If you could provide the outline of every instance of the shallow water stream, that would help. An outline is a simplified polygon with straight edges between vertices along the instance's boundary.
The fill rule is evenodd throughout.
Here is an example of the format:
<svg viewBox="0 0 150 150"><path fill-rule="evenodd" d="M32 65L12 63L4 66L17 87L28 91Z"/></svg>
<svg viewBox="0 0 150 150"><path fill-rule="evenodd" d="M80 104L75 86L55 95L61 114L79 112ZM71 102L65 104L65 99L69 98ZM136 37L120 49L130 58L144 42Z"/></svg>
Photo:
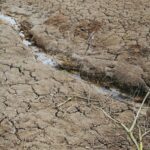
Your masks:
<svg viewBox="0 0 150 150"><path fill-rule="evenodd" d="M26 39L26 38L23 31L21 31L20 26L16 21L16 20L9 16L3 15L5 14L0 13L0 20L1 20L13 27L18 33L22 40L22 42L23 44L31 49L34 55L37 60L42 62L45 65L53 67L57 69L58 64L57 60L56 60L51 56L40 51L40 48L34 45L33 44L30 40ZM119 91L118 89L114 88L107 88L99 86L89 82L85 81L86 82L91 86L92 86L94 91L95 89L98 93L109 96L117 100L118 100L122 101L131 99L131 97L126 94ZM79 80L84 80L82 79L81 79L80 75L76 74L73 74L69 73L71 74L73 78L75 78Z"/></svg>

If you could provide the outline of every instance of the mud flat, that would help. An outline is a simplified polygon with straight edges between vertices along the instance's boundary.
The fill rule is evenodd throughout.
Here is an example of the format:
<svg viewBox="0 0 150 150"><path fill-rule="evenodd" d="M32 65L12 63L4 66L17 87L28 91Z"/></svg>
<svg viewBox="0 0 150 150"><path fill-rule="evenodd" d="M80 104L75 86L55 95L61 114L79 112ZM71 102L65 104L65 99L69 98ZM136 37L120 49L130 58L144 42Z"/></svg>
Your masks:
<svg viewBox="0 0 150 150"><path fill-rule="evenodd" d="M59 2L47 0L41 4L39 0L30 0L23 2L16 0L14 2L5 0L7 1L2 6L2 10L8 14L15 17L22 24L22 28L32 36L32 40L47 53L55 55L61 62L61 68L74 71L78 71L81 77L108 87L116 87L131 95L145 95L150 85L150 41L149 26L150 22L149 15L149 9L150 2L146 0L138 1L114 1L112 2L100 0L92 1L78 1L74 2L68 1Z"/></svg>
<svg viewBox="0 0 150 150"><path fill-rule="evenodd" d="M132 113L127 105L116 101L116 102L99 93L90 85L74 77L68 73L63 71L59 71L49 64L47 57L45 62L45 56L41 58L41 54L36 60L35 53L39 55L39 52L33 52L30 46L25 44L17 31L7 23L5 23L0 25L0 98L0 121L0 146L1 150L10 149L14 150L19 149L37 149L44 150L53 149L57 150L62 149L90 149L100 147L104 149L113 149L118 147L120 150L120 144L123 150L124 148L124 143L126 136L121 129L117 128L118 132L121 133L122 138L118 137L118 134L113 131L116 127L107 119L105 117L102 112L98 109L101 105L105 107L110 105L115 114L122 118L125 121L124 117L119 116L127 113L129 117L126 121L128 122L132 117ZM100 137L98 132L102 133L101 130L103 130L103 134ZM64 103L69 99L71 99L68 103ZM132 146L127 142L128 147ZM103 129L99 126L103 125ZM93 146L93 139L95 144ZM113 136L114 140L112 140ZM109 139L111 139L111 143Z"/></svg>
<svg viewBox="0 0 150 150"><path fill-rule="evenodd" d="M15 32L19 32L19 36L21 37L22 41L22 42L25 46L30 48L35 56L36 59L40 61L45 65L53 67L57 69L62 69L62 65L60 61L61 60L56 60L46 53L42 52L43 50L37 46L35 46L32 40L33 39L26 39L29 38L25 36L24 31L21 30L21 25L18 23L17 23L15 19L9 16L5 15L1 13L0 14L0 18L4 23L9 25L17 31ZM129 100L133 98L133 97L126 95L128 94L122 93L118 90L114 88L109 88L101 87L97 85L95 85L89 82L86 83L90 85L94 88L92 89L95 90L100 93L104 95L109 96L117 100L123 101L124 100ZM77 79L82 80L82 82L84 82L81 78L79 74L76 74L72 72L67 72L69 73L74 77ZM74 69L71 69L68 71L72 70Z"/></svg>
<svg viewBox="0 0 150 150"><path fill-rule="evenodd" d="M94 1L79 1L73 2L65 0L63 3L59 2L46 0L42 5L39 0L22 2L18 0L14 2L10 1L5 3L2 10L13 16L17 17L20 22L22 21L24 27L33 37L33 39L39 47L42 47L47 53L54 54L60 59L62 60L62 67L69 70L72 69L78 71L82 77L98 82L107 86L115 86L127 92L132 95L144 95L150 85L150 53L149 16L149 8L150 2L146 0L138 1L114 1L113 2L100 0Z"/></svg>
<svg viewBox="0 0 150 150"><path fill-rule="evenodd" d="M28 0L24 1L16 0L5 0L0 2L1 11L5 16L1 14L0 18L0 149L5 150L29 150L27 149L36 150L85 150L89 149L116 150L125 150L134 149L133 143L127 140L127 136L123 130L114 124L108 119L104 115L99 109L99 106L110 112L113 117L120 120L126 124L130 123L134 115L132 111L132 103L128 104L115 100L115 95L109 96L114 93L120 98L120 92L115 89L111 89L100 87L82 80L78 74L80 67L80 74L97 77L103 73L109 76L114 76L114 72L118 75L116 80L123 85L129 83L132 90L136 82L137 91L144 91L149 84L149 57L148 40L149 36L147 32L148 19L144 20L147 16L147 5L150 3L145 1L137 2L135 7L133 2L127 1L125 3L114 1L110 4L109 1L71 1L64 0L64 2L45 0L42 4L40 0ZM127 36L128 27L135 30L138 34L136 38L140 42L138 36L142 37L147 41L143 44L144 50L144 54L136 50L136 54L130 55L128 51L124 51L122 48L118 50L119 54L115 52L120 44L120 38L127 43L134 37L133 35ZM71 74L66 71L61 71L56 68L58 62L62 62L62 68L66 69L71 67L73 71L78 71L77 74ZM145 149L149 149L150 135L144 140ZM102 44L97 37L103 38L105 35L107 42L103 46L96 44ZM128 74L121 73L117 68L128 65L122 69ZM104 20L103 30L99 29L99 23ZM132 28L134 22L141 24L136 28ZM102 79L107 82L106 87L110 84L116 85L108 80ZM89 73L91 70L93 74L96 69L99 73L94 75ZM126 14L127 16L128 24L124 23ZM30 34L32 39L26 37L26 33ZM138 10L142 14L143 18L139 17ZM111 32L110 36L107 35L110 30L116 30ZM132 59L123 59L126 57L132 56ZM21 26L25 31L18 30ZM141 115L145 116L146 109ZM118 26L119 21L123 26ZM95 21L89 21L95 17ZM111 48L107 47L111 42ZM124 6L124 12L121 11ZM122 17L125 17L121 23ZM15 24L9 23L15 21ZM138 29L142 27L142 31ZM145 7L145 12L142 11ZM116 38L116 33L119 34ZM93 29L96 30L94 34ZM135 9L133 14L133 8ZM135 104L135 110L137 109Z"/></svg>

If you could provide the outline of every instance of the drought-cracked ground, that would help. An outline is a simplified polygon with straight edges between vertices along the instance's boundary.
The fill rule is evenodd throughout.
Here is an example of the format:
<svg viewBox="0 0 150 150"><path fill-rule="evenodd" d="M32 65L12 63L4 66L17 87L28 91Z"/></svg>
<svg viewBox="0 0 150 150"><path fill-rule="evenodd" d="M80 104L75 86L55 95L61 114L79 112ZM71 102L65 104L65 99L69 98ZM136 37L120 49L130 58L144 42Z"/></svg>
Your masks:
<svg viewBox="0 0 150 150"><path fill-rule="evenodd" d="M103 114L97 107L107 106L107 107L111 106L112 112L119 118L123 118L123 120L128 122L132 115L132 114L126 104L108 100L106 100L106 97L96 93L92 87L81 80L77 80L67 73L63 71L58 71L37 61L30 49L24 46L18 34L9 26L1 23L0 28L0 47L1 51L0 56L0 120L0 149L4 150L37 149L43 150L50 149L69 149L79 150L84 149L124 149L122 150L129 149L129 144L126 140L126 136L122 131L105 118ZM68 103L64 103L69 99Z"/></svg>
<svg viewBox="0 0 150 150"><path fill-rule="evenodd" d="M75 77L67 72L58 70L50 66L45 65L36 59L30 47L24 45L18 31L4 21L0 20L0 150L54 150L93 150L97 149L108 150L135 150L133 143L128 141L126 133L120 128L112 123L109 119L104 116L99 107L103 108L110 112L112 116L126 123L130 123L133 117L133 113L131 108L131 104L120 102L98 93L93 85ZM7 15L10 15L16 19L28 38L32 38L32 41L46 52L58 59L62 68L68 70L79 72L81 76L95 82L99 82L107 86L115 86L125 90L130 89L130 93L141 94L145 93L150 85L150 30L149 26L150 22L150 0L144 0L121 1L113 0L78 0L74 1L68 0L45 0L41 2L41 0L1 0L0 3L1 12ZM149 146L150 136L148 135L144 143L145 150L149 150Z"/></svg>
<svg viewBox="0 0 150 150"><path fill-rule="evenodd" d="M22 28L28 32L36 44L41 47L47 52L54 55L62 61L61 67L70 70L79 71L82 77L102 84L108 86L115 86L132 94L137 90L141 95L146 92L150 83L150 26L149 28L150 20L150 0L119 0L78 0L74 1L68 0L46 0L42 2L39 0L28 0L24 1L18 0L4 0L2 7L4 12L10 15L17 17L20 22L22 22Z"/></svg>

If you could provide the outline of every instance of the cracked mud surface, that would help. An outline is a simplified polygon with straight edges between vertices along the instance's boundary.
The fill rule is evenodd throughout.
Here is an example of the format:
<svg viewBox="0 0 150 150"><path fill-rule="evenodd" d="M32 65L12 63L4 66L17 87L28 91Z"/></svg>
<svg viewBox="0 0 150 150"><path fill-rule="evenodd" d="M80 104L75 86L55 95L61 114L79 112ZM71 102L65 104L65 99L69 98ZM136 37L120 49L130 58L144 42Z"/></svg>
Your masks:
<svg viewBox="0 0 150 150"><path fill-rule="evenodd" d="M6 0L2 10L13 16L18 17L19 21L23 23L23 28L29 32L38 46L42 47L45 51L55 55L62 61L61 67L70 70L75 70L79 72L83 78L87 78L93 81L109 86L115 86L132 94L137 91L136 95L145 93L150 85L150 30L149 26L150 22L150 0L139 0L128 1L120 0L122 1L114 0L113 1L107 0L106 1L100 0L79 0L75 1L67 0L45 0L42 4L40 0L29 0L25 1L15 0L16 1Z"/></svg>
<svg viewBox="0 0 150 150"><path fill-rule="evenodd" d="M127 105L122 103L106 100L106 97L96 93L91 87L82 81L79 81L71 77L68 73L62 72L46 66L36 60L33 55L30 49L24 46L18 34L9 26L1 23L0 28L0 47L1 51L0 56L1 57L0 64L0 149L4 150L17 149L38 149L42 150L51 149L80 149L78 150L87 149L127 149L131 146L126 140L126 136L122 130L114 126L109 120L105 118L102 112L98 109L99 105L111 105L113 113L118 117L124 118L125 112L130 116L123 120L128 122L132 115L132 114L128 109ZM68 98L71 98L70 102L63 104ZM88 97L90 97L90 101L88 104ZM119 133L116 132L117 129Z"/></svg>
<svg viewBox="0 0 150 150"><path fill-rule="evenodd" d="M0 149L5 150L50 150L84 150L88 149L119 150L125 150L134 149L131 143L128 142L127 137L123 130L116 126L104 116L104 115L97 107L103 107L109 110L110 108L113 116L127 123L131 122L133 115L131 109L127 104L112 100L96 92L92 86L81 80L74 78L66 72L57 70L49 66L49 67L36 60L30 48L24 45L18 33L11 26L0 20ZM68 0L59 0L55 1L45 0L42 4L40 0L28 0L24 1L16 0L5 0L0 2L2 11L16 18L22 25L32 36L38 46L62 59L63 67L68 68L80 69L81 74L85 77L85 73L91 78L99 77L103 78L105 75L108 82L107 76L114 76L119 84L141 89L144 91L149 83L149 46L148 7L149 1L140 1L135 5L136 0L132 2L126 0L126 3L114 1L98 1L86 0L73 2ZM148 136L145 144L147 150L150 147L149 143L150 137ZM129 45L133 51L128 50ZM123 13L121 7L125 7ZM130 55L131 59L126 60ZM63 60L67 58L70 60Z"/></svg>
<svg viewBox="0 0 150 150"><path fill-rule="evenodd" d="M0 47L1 51L0 56L1 57L0 64L0 138L0 149L40 149L40 150L47 149L90 149L96 146L106 149L108 148L113 149L114 145L120 149L121 146L124 150L124 146L130 144L125 142L125 138L123 133L118 136L114 129L115 128L104 116L97 108L95 105L99 106L99 102L102 106L104 102L105 97L93 92L93 88L82 82L73 78L67 73L58 71L53 68L48 67L37 61L34 57L30 49L24 46L18 34L9 26L1 23L0 28ZM114 103L114 111L123 113L129 108L124 104L112 102ZM90 93L91 104L94 106L89 106L87 102L88 100L83 98L87 98ZM63 106L59 106L64 102L69 98L73 99ZM104 130L101 133L101 125ZM116 137L112 134L116 134Z"/></svg>

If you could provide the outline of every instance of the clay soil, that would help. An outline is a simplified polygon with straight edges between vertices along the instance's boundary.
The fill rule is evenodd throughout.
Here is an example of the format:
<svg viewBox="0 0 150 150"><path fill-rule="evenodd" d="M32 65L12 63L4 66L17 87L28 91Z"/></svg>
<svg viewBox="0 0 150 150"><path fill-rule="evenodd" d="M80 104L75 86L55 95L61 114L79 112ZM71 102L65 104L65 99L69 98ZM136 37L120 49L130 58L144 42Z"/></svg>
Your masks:
<svg viewBox="0 0 150 150"><path fill-rule="evenodd" d="M127 124L131 123L133 119L133 108L131 102L120 102L116 100L97 92L92 85L81 79L76 78L65 70L74 71L78 72L82 78L109 87L116 87L132 95L143 96L147 91L150 85L150 0L104 0L34 0L0 0L0 6L1 12L12 17L19 23L21 28L29 39L44 52L48 55L52 55L58 60L61 70L45 65L36 59L30 47L24 45L17 31L8 24L0 20L0 150L98 150L135 150L134 145L128 139L124 130L113 123L107 118L99 108L103 108L115 118ZM144 142L145 150L149 150L150 146L150 136L148 135ZM143 118L146 113L143 111Z"/></svg>

